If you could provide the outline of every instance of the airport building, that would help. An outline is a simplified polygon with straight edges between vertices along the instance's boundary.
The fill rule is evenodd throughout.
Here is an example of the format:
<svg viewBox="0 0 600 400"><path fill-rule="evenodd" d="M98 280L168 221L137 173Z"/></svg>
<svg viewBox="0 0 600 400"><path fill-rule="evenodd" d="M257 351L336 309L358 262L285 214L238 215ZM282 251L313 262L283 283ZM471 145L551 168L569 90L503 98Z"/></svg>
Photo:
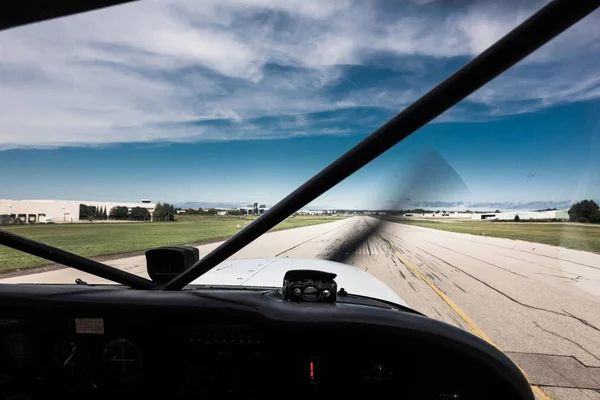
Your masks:
<svg viewBox="0 0 600 400"><path fill-rule="evenodd" d="M140 207L148 209L152 213L155 207L151 200L143 199L139 203L125 202L79 201L81 200L22 200L0 199L0 221L10 219L18 219L23 223L45 223L49 220L56 223L73 222L79 222L79 217L80 205L94 206L106 209L107 213L115 206L125 206L129 208Z"/></svg>
<svg viewBox="0 0 600 400"><path fill-rule="evenodd" d="M439 219L464 219L502 221L514 221L516 215L519 215L519 221L568 221L569 217L568 210L552 210L550 211L516 211L493 213L495 212L486 213L445 212L423 213L406 213L402 216L409 217L413 217Z"/></svg>
<svg viewBox="0 0 600 400"><path fill-rule="evenodd" d="M497 213L486 219L501 221L513 221L518 214L520 221L568 221L569 217L568 210L553 210L551 211L521 211L505 212Z"/></svg>
<svg viewBox="0 0 600 400"><path fill-rule="evenodd" d="M402 216L409 217L413 217L438 218L464 219L472 219L473 214L469 213L453 212L433 212L429 213L406 213Z"/></svg>
<svg viewBox="0 0 600 400"><path fill-rule="evenodd" d="M323 210L310 210L302 209L297 212L298 215L322 215L328 213L327 211Z"/></svg>
<svg viewBox="0 0 600 400"><path fill-rule="evenodd" d="M260 204L256 202L252 204L248 204L246 207L240 207L239 209L242 215L261 215L269 209L264 204L260 205L258 205Z"/></svg>

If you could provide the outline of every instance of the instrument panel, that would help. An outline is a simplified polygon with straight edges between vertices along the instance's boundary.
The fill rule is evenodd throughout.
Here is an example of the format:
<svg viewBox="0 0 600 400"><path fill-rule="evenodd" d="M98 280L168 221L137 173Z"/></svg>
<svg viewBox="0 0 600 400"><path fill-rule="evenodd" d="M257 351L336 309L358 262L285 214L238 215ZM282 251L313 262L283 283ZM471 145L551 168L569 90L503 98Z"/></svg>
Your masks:
<svg viewBox="0 0 600 400"><path fill-rule="evenodd" d="M151 293L102 289L59 294L61 301L55 301L59 288L43 289L49 302L39 302L16 291L12 299L21 302L22 308L0 308L0 399L44 399L48 398L99 399L165 398L182 399L221 399L278 395L286 398L348 396L386 396L393 392L399 398L442 400L520 398L507 377L516 372L503 356L485 343L458 329L422 316L388 308L371 306L372 300L357 304L305 304L284 301L277 292L201 292ZM119 296L130 300L123 303Z"/></svg>
<svg viewBox="0 0 600 400"><path fill-rule="evenodd" d="M430 348L418 355L410 348L416 344L395 343L391 336L386 343L380 335L366 332L318 331L289 332L282 328L268 332L258 327L236 324L215 324L173 319L147 320L133 316L125 318L81 317L65 318L39 315L23 319L8 317L0 318L0 338L2 342L2 378L0 391L4 399L44 398L55 394L75 398L131 398L141 396L179 398L234 398L257 395L281 386L288 387L292 394L321 395L348 392L374 394L391 390L408 395L417 392L424 398L439 399L457 399L470 398L477 381L466 387L449 375L453 357ZM446 362L447 366L437 373L440 361ZM422 363L428 358L431 365Z"/></svg>

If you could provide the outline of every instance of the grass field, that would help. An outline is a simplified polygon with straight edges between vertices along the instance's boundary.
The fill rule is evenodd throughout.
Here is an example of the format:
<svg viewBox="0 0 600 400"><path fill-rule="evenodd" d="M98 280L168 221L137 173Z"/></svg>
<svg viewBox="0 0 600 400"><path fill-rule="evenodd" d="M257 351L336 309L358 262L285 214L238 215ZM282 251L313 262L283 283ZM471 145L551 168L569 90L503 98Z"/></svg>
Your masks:
<svg viewBox="0 0 600 400"><path fill-rule="evenodd" d="M600 252L600 225L568 223L536 223L520 222L516 223L508 222L465 221L455 222L442 222L396 218L391 218L393 222L419 226L454 232L503 238L514 239L546 244L587 251Z"/></svg>
<svg viewBox="0 0 600 400"><path fill-rule="evenodd" d="M178 222L162 223L89 223L42 225L3 226L2 228L26 237L84 256L89 257L144 251L150 248L166 245L190 244L228 238L252 221L251 217L178 216ZM0 245L0 272L43 265L51 262ZM341 217L297 216L288 219L278 225L274 230L284 229L330 222L341 219Z"/></svg>

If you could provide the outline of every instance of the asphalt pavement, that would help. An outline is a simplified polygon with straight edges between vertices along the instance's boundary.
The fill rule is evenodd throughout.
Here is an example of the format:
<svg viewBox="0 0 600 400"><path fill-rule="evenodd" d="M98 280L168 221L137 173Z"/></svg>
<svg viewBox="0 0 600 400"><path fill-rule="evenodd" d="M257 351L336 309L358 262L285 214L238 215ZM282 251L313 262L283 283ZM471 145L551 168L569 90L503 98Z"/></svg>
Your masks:
<svg viewBox="0 0 600 400"><path fill-rule="evenodd" d="M379 230L344 261L367 271L390 286L413 308L429 316L477 334L500 348L522 368L535 388L536 397L543 399L600 399L600 255L529 242L454 233L395 223L384 223ZM231 258L245 258L283 256L302 258L325 258L356 233L373 225L376 221L369 217L355 217L340 221L269 233L236 254ZM77 277L94 284L106 281L72 269L67 268L3 279L0 283L73 283ZM147 277L144 255L109 261L105 263ZM199 245L201 257L220 244Z"/></svg>

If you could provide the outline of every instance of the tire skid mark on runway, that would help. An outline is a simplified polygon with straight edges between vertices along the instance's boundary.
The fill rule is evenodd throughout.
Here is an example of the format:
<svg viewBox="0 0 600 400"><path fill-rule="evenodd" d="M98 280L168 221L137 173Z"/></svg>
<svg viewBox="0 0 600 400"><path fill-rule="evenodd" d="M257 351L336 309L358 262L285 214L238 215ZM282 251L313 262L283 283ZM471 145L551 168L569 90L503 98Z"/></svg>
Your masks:
<svg viewBox="0 0 600 400"><path fill-rule="evenodd" d="M406 277L399 267L395 257L393 253L392 253L387 249L385 249L384 252L387 259L392 261L392 262L396 268L394 272L390 267L390 263L386 263L388 269L392 275L393 276L397 276L393 273L395 272L401 276L403 280L406 280Z"/></svg>
<svg viewBox="0 0 600 400"><path fill-rule="evenodd" d="M427 263L423 265L425 265L434 271L435 271L435 273L440 275L447 279L449 278L448 275L447 275L440 270L434 263L431 263L427 264Z"/></svg>
<svg viewBox="0 0 600 400"><path fill-rule="evenodd" d="M407 281L408 284L414 291L418 293L418 291L413 284L409 281L408 283Z"/></svg>
<svg viewBox="0 0 600 400"><path fill-rule="evenodd" d="M402 271L401 265L397 260L397 258L393 252L393 250L388 246L382 246L383 251L387 259L391 261L396 269L396 272L403 278L401 279L407 280L406 276ZM389 271L394 275L388 263L387 266Z"/></svg>
<svg viewBox="0 0 600 400"><path fill-rule="evenodd" d="M524 278L529 279L530 278L525 275L523 275L508 269L489 262L485 261L464 253L455 250L438 244L430 241L424 241L427 243L443 248L447 250L463 256L467 257L494 267L505 271L515 275L520 276Z"/></svg>
<svg viewBox="0 0 600 400"><path fill-rule="evenodd" d="M442 279L433 272L430 272L431 276L430 277L432 276L436 279L434 280L443 281ZM427 273L426 275L428 275Z"/></svg>
<svg viewBox="0 0 600 400"><path fill-rule="evenodd" d="M402 277L405 280L410 283L409 279L407 279L406 271L407 272L411 274L415 277L417 276L408 268L403 264L397 260L395 253L396 250L394 248L390 248L389 256L392 261L398 272ZM405 272L402 271L404 270Z"/></svg>
<svg viewBox="0 0 600 400"><path fill-rule="evenodd" d="M428 278L433 281L438 281L438 279L434 278L434 276L428 272L424 272L424 275Z"/></svg>
<svg viewBox="0 0 600 400"><path fill-rule="evenodd" d="M441 318L443 318L442 314L436 309L438 308L432 307L432 310Z"/></svg>
<svg viewBox="0 0 600 400"><path fill-rule="evenodd" d="M569 342L576 346L595 359L599 361L600 361L600 357L599 357L590 351L586 349L586 348L576 341L561 335L555 332L548 329L544 328L537 323L536 321L532 320L531 322L538 328L543 331L556 337L560 338Z"/></svg>
<svg viewBox="0 0 600 400"><path fill-rule="evenodd" d="M365 242L367 254L369 255L373 255L374 253L371 247L371 240L366 240Z"/></svg>
<svg viewBox="0 0 600 400"><path fill-rule="evenodd" d="M455 286L460 290L466 294L468 294L468 292L459 285L457 283L453 283L454 285Z"/></svg>
<svg viewBox="0 0 600 400"><path fill-rule="evenodd" d="M386 256L386 258L393 260L392 261L396 258L394 254L393 254L388 250L389 246L382 245L378 246L383 250L380 252ZM390 263L386 262L385 265L391 276L397 279L398 274L397 276L398 271L402 276L405 280L406 279L404 275L397 267L396 270L397 271L393 271L390 265ZM381 237L378 233L374 238L376 241L378 237L379 238L381 239ZM398 264L393 263L396 265Z"/></svg>
<svg viewBox="0 0 600 400"><path fill-rule="evenodd" d="M340 229L339 225L338 227L335 228L321 234L315 236L309 239L289 248L275 255L275 257L281 256L282 255L287 252L292 250L315 239L322 236L332 232L338 229Z"/></svg>
<svg viewBox="0 0 600 400"><path fill-rule="evenodd" d="M517 304L527 308L534 309L540 311L546 312L565 317L574 319L586 326L599 332L600 332L600 329L592 324L588 321L578 317L564 310L561 310L562 312L557 311L543 308L527 304L520 301L512 297L507 294L484 281L456 266L427 251L417 247L417 249L442 262L460 272L479 282L494 291Z"/></svg>
<svg viewBox="0 0 600 400"><path fill-rule="evenodd" d="M395 251L398 251L398 248L402 249L402 247L397 245L393 243L388 239L384 237L377 230L373 230L373 238L377 238L385 244L382 247L387 255L393 262L398 268L397 269L404 279L406 280L406 276L401 272L400 267L396 261ZM388 264L386 264L389 271L394 276L393 272ZM373 228L368 222L364 221L368 228ZM412 273L416 277L417 277L414 272L407 268L408 271ZM416 293L416 290L413 286L413 288Z"/></svg>
<svg viewBox="0 0 600 400"><path fill-rule="evenodd" d="M404 274L400 269L401 268L397 268L398 273L401 275L404 280L406 280L406 276Z"/></svg>
<svg viewBox="0 0 600 400"><path fill-rule="evenodd" d="M417 266L419 266L424 268L428 268L435 271L436 273L441 275L442 276L447 279L451 279L446 273L442 272L442 269L439 264L439 261L435 260L431 261L423 261L423 263ZM413 254L417 254L414 251Z"/></svg>

